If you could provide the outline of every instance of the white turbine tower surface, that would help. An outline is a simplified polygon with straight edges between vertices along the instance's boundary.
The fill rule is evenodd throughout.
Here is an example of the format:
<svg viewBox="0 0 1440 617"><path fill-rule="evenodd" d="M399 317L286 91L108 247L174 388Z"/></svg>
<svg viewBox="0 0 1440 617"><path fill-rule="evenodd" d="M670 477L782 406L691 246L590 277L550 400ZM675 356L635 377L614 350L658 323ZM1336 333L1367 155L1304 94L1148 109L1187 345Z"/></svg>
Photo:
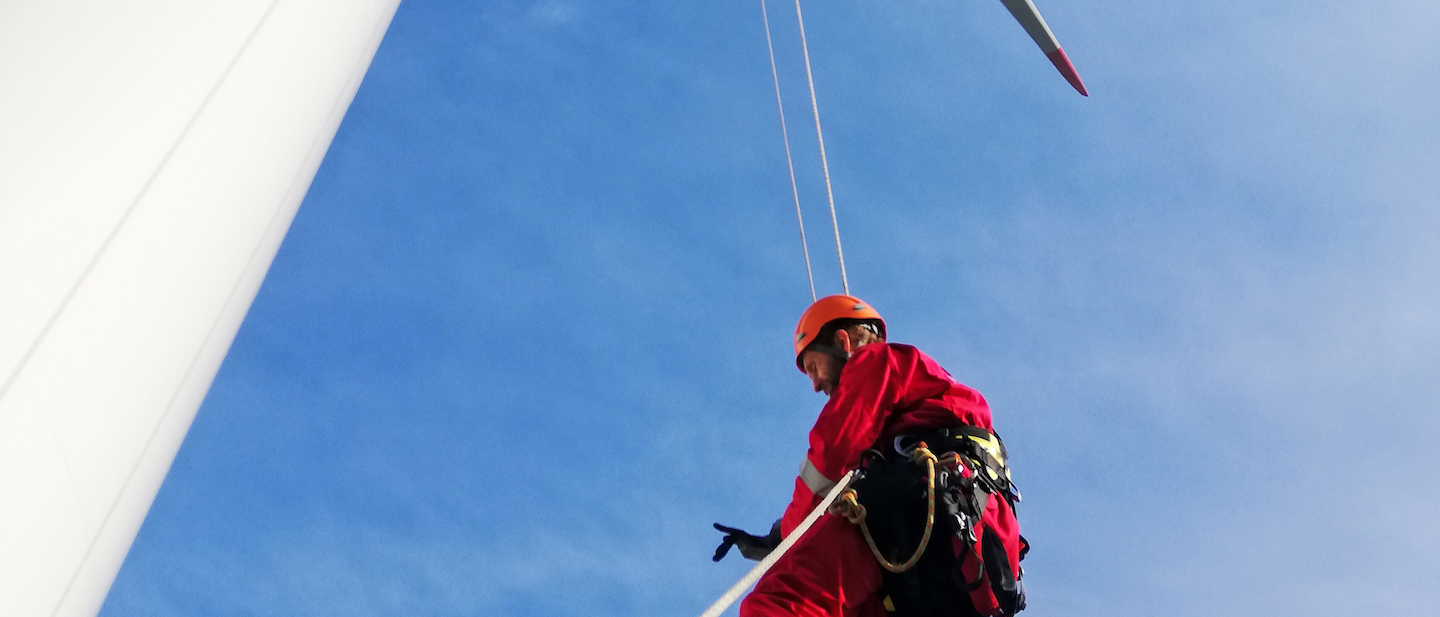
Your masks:
<svg viewBox="0 0 1440 617"><path fill-rule="evenodd" d="M189 2L17 0L0 3L0 616L90 616L97 613L116 574L397 7L398 0L220 0Z"/></svg>

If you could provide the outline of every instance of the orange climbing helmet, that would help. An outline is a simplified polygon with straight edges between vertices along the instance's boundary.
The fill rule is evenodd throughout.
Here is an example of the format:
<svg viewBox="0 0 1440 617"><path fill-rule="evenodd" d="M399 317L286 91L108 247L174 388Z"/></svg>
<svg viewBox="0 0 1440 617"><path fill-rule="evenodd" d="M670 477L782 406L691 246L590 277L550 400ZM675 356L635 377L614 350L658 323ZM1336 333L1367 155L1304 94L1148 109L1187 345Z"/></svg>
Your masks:
<svg viewBox="0 0 1440 617"><path fill-rule="evenodd" d="M812 304L802 315L797 325L794 337L794 345L797 367L804 371L801 361L801 356L807 347L814 343L821 330L830 322L841 319L868 320L879 321L880 333L884 337L885 325L883 318L870 305L855 297L847 295L832 295L820 299Z"/></svg>

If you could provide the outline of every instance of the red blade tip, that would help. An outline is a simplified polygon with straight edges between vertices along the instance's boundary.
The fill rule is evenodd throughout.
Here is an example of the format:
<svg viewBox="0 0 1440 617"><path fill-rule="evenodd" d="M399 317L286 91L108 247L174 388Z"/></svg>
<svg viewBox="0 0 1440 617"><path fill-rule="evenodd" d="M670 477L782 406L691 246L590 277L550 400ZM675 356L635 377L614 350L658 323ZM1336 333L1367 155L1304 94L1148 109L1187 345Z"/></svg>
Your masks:
<svg viewBox="0 0 1440 617"><path fill-rule="evenodd" d="M1072 86L1083 96L1088 97L1088 92L1073 66L1063 50L1057 47L1053 52L1046 54L1052 63Z"/></svg>

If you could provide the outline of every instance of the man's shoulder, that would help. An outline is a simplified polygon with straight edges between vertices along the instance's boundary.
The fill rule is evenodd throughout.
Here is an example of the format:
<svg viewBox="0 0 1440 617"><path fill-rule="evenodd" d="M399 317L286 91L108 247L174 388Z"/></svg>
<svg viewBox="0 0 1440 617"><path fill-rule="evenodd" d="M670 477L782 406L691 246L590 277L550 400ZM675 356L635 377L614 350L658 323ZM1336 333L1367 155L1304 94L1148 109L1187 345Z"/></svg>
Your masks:
<svg viewBox="0 0 1440 617"><path fill-rule="evenodd" d="M885 342L883 343L874 343L857 348L851 355L851 362L858 361L863 364L877 363L890 365L896 367L913 364L936 364L933 358L914 346L900 343Z"/></svg>
<svg viewBox="0 0 1440 617"><path fill-rule="evenodd" d="M901 343L887 342L881 344L869 345L861 348L861 350L873 347L875 352L906 357L925 358L929 358L929 356L915 346Z"/></svg>
<svg viewBox="0 0 1440 617"><path fill-rule="evenodd" d="M920 369L954 382L953 376L931 356L914 346L900 343L887 343L883 345L886 354L898 363L906 363L924 367ZM882 347L880 344L874 347Z"/></svg>

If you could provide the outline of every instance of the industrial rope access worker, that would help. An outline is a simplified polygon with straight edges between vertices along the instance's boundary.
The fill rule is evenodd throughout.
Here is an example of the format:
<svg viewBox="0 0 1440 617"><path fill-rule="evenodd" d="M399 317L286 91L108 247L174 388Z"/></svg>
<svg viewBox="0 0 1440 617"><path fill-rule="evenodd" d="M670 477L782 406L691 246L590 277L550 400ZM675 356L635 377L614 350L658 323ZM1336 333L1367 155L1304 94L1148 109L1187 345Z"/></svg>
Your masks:
<svg viewBox="0 0 1440 617"><path fill-rule="evenodd" d="M796 480L792 501L766 537L716 525L726 535L714 558L718 561L733 545L748 559L760 560L793 531L847 471L862 467L868 474L852 486L871 513L858 525L832 512L821 517L808 532L766 572L740 606L740 617L883 617L887 615L1010 616L1025 606L1019 559L1028 547L1020 536L1013 505L1019 496L1010 484L1002 446L993 431L989 406L979 392L955 381L934 359L912 346L886 342L886 322L866 303L852 296L835 295L815 301L801 317L794 338L797 365L829 399L809 434L809 449ZM923 557L904 573L883 572L879 558L886 551L898 562L916 550L919 526L925 526L923 467L908 460L922 440L935 455L947 454L953 463L930 495L934 531ZM920 510L887 507L898 500L885 491L902 484L915 490ZM878 461L889 460L892 467L905 466L904 478L921 477L920 482L883 480ZM866 482L890 484L878 488L861 486ZM907 546L883 547L887 539ZM887 529L900 529L900 536L882 533Z"/></svg>

